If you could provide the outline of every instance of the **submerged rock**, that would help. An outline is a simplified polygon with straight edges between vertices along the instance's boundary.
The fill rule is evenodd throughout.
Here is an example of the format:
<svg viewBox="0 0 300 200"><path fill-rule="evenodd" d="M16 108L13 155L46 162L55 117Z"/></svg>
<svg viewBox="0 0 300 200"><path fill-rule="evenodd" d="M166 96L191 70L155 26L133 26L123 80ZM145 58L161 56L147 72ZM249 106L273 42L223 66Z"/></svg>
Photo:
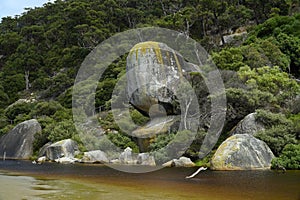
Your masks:
<svg viewBox="0 0 300 200"><path fill-rule="evenodd" d="M70 139L65 139L52 144L46 148L46 156L49 160L53 161L60 158L65 157L74 158L74 157L78 151L78 146L76 142Z"/></svg>
<svg viewBox="0 0 300 200"><path fill-rule="evenodd" d="M13 159L28 159L32 156L33 152L33 147L34 135L39 132L41 131L41 127L37 120L35 119L30 119L32 120L25 121L21 123L16 126L8 133L0 137L0 157L3 157L5 155L6 158Z"/></svg>
<svg viewBox="0 0 300 200"><path fill-rule="evenodd" d="M259 131L263 130L265 129L264 125L256 120L256 113L252 113L248 115L247 115L244 119L240 121L237 125L231 132L232 135L239 134L246 134L253 135Z"/></svg>
<svg viewBox="0 0 300 200"><path fill-rule="evenodd" d="M100 150L93 150L95 151L84 152L84 155L82 159L81 158L81 162L90 163L108 163L109 161L107 157L106 153Z"/></svg>
<svg viewBox="0 0 300 200"><path fill-rule="evenodd" d="M266 169L270 169L271 165L271 161L274 156L272 152L266 143L250 135L246 134L237 134L232 136L227 139L221 144L212 158L211 163L211 169L216 170L245 170Z"/></svg>

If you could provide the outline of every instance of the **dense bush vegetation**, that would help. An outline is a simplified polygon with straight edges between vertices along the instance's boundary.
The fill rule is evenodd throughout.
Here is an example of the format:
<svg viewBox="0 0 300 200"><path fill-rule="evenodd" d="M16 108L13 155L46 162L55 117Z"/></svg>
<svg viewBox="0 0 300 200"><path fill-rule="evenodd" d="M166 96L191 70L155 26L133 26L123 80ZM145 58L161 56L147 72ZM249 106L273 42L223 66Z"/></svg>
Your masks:
<svg viewBox="0 0 300 200"><path fill-rule="evenodd" d="M221 71L226 88L227 102L227 113L225 126L219 143L228 136L228 132L247 114L257 111L257 119L266 125L267 129L258 133L257 137L265 141L278 158L272 161L288 168L299 168L299 138L300 133L299 100L300 88L299 84L300 72L300 14L296 12L300 5L299 0L280 1L276 0L264 1L249 0L243 1L233 0L192 0L188 1L178 0L145 1L129 0L57 0L53 3L48 3L39 8L29 9L20 16L3 18L0 24L0 135L5 134L18 123L28 119L36 118L42 125L43 131L37 134L34 146L36 151L46 143L66 138L72 138L81 144L72 120L72 86L77 72L83 60L98 44L116 33L133 28L149 26L158 26L175 30L201 43L212 54L212 59ZM122 148L129 146L137 153L138 148L134 138L127 136L114 121L110 106L116 99L112 99L112 92L119 78L125 73L126 54L110 65L99 81L95 96L96 110L91 112L96 113L100 124L114 144ZM201 124L201 128L195 140L185 154L195 160L209 125L210 110L207 101L208 92L200 75L194 72L191 76L191 82L206 117ZM162 148L174 137L175 133L154 138L149 149L155 151ZM130 114L136 126L145 124L149 119L131 107ZM226 43L223 36L233 33L238 33L247 32L246 37L240 36L234 37L234 42ZM178 144L190 135L187 133L178 138L173 144ZM121 124L131 130L134 126L124 119ZM158 151L156 155L162 162L166 155ZM111 145L104 141L102 145Z"/></svg>
<svg viewBox="0 0 300 200"><path fill-rule="evenodd" d="M272 167L274 168L283 167L287 169L300 169L300 144L287 144L284 148L281 155L279 157L272 160Z"/></svg>

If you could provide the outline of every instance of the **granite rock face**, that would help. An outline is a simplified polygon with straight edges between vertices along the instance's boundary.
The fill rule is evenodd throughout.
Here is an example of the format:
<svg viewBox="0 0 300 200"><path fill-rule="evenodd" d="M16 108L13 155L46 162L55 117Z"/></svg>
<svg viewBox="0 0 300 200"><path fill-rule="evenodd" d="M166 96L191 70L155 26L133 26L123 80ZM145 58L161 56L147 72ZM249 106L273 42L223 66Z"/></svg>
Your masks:
<svg viewBox="0 0 300 200"><path fill-rule="evenodd" d="M108 163L109 161L107 157L106 153L100 150L93 150L95 151L84 152L84 155L81 161L87 163Z"/></svg>
<svg viewBox="0 0 300 200"><path fill-rule="evenodd" d="M156 42L147 42L139 43L132 48L127 58L127 87L130 103L141 112L148 114L151 106L159 104L165 109L152 109L152 116L159 115L163 112L169 115L178 114L180 110L176 96L176 92L178 88L178 85L184 76L184 74L195 70L193 65L185 61L183 57L165 44Z"/></svg>
<svg viewBox="0 0 300 200"><path fill-rule="evenodd" d="M154 157L147 153L140 153L139 155L138 153L137 160L137 164L141 165L152 166L156 166L156 165Z"/></svg>
<svg viewBox="0 0 300 200"><path fill-rule="evenodd" d="M212 158L211 163L211 169L216 170L245 170L266 169L270 169L271 165L271 161L274 156L272 152L266 143L250 135L246 134L237 134L228 138L221 144Z"/></svg>
<svg viewBox="0 0 300 200"><path fill-rule="evenodd" d="M41 131L41 127L37 120L35 119L30 119L32 120L25 121L21 123L16 126L8 133L0 137L0 157L3 157L5 155L6 158L13 159L29 159L31 155L32 157L33 151L33 147L34 135L39 132Z"/></svg>
<svg viewBox="0 0 300 200"><path fill-rule="evenodd" d="M239 134L246 134L253 135L257 132L265 129L263 124L257 121L255 117L256 115L256 113L252 113L248 115L244 118L244 119L237 124L237 125L231 132L232 135Z"/></svg>
<svg viewBox="0 0 300 200"><path fill-rule="evenodd" d="M119 159L119 161L123 164L136 164L136 162L133 157L132 149L129 147L128 147L120 154Z"/></svg>
<svg viewBox="0 0 300 200"><path fill-rule="evenodd" d="M49 160L53 161L60 158L65 157L70 158L74 158L74 157L78 151L78 146L76 142L70 139L65 139L52 144L46 148L46 156Z"/></svg>

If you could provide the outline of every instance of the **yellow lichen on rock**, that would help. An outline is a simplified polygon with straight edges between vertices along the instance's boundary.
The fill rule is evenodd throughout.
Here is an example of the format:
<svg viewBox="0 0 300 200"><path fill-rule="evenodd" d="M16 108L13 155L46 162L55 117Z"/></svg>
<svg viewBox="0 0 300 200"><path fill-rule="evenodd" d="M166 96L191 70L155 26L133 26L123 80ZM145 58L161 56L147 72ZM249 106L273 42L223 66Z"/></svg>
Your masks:
<svg viewBox="0 0 300 200"><path fill-rule="evenodd" d="M138 54L139 50L142 54L146 54L147 50L153 49L155 52L157 59L157 60L159 64L163 64L163 59L161 51L161 47L160 47L158 42L150 41L146 41L148 42L144 42L136 44L130 51L129 53L130 57L134 52L136 56L136 61L138 57Z"/></svg>

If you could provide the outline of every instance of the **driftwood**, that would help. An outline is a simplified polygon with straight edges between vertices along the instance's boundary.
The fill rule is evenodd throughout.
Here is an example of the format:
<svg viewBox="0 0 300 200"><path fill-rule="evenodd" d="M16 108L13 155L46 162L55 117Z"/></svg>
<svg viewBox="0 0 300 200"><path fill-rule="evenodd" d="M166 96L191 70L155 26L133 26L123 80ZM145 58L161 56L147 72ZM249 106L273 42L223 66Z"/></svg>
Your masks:
<svg viewBox="0 0 300 200"><path fill-rule="evenodd" d="M184 178L189 179L194 177L201 171L203 171L207 169L208 168L202 167L201 166L198 170L191 175L189 176L187 176Z"/></svg>

